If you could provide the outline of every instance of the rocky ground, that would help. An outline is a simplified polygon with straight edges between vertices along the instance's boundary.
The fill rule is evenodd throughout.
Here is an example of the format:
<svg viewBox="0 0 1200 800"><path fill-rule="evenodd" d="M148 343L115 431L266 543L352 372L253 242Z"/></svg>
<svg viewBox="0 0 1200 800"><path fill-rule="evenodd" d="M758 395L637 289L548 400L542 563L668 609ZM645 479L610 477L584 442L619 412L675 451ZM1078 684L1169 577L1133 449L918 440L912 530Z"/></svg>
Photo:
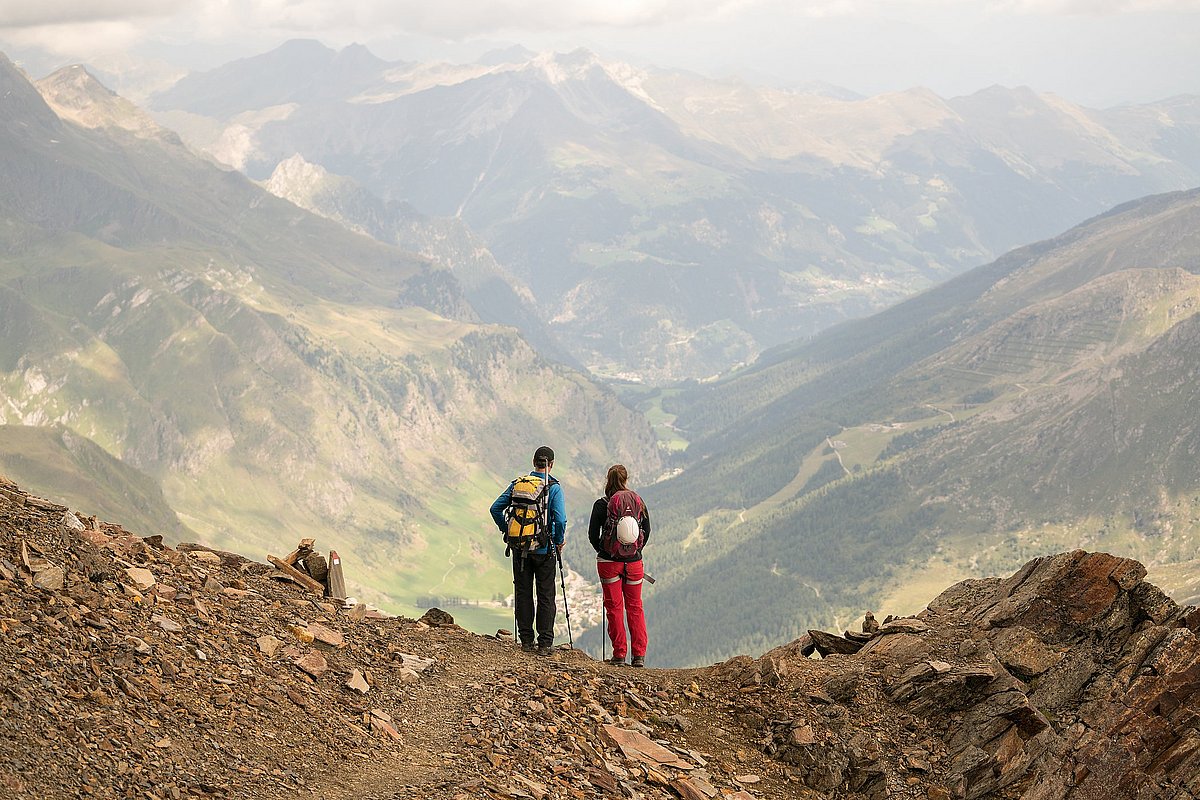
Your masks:
<svg viewBox="0 0 1200 800"><path fill-rule="evenodd" d="M357 605L347 609L276 578L273 566L190 544L172 548L31 496L0 478L0 798L532 798L538 800L601 798L1045 798L1192 798L1200 796L1200 611L1180 608L1145 581L1141 564L1082 551L1036 560L1007 580L970 581L951 588L917 618L894 620L869 637L808 636L756 659L744 656L703 670L639 670L605 665L569 649L548 658L517 652L511 642L467 633L435 613L423 621L380 617ZM809 657L819 643L825 659Z"/></svg>

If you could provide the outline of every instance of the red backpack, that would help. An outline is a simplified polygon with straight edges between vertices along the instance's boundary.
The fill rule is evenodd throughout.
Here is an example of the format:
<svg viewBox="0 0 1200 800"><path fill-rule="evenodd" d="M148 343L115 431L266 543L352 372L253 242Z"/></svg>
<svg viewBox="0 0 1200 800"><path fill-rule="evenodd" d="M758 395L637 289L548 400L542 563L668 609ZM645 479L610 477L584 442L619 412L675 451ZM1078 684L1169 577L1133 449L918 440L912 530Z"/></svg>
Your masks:
<svg viewBox="0 0 1200 800"><path fill-rule="evenodd" d="M602 551L610 557L622 559L636 555L644 545L645 535L640 525L644 510L644 503L636 492L627 489L618 491L607 502L607 517L600 542Z"/></svg>

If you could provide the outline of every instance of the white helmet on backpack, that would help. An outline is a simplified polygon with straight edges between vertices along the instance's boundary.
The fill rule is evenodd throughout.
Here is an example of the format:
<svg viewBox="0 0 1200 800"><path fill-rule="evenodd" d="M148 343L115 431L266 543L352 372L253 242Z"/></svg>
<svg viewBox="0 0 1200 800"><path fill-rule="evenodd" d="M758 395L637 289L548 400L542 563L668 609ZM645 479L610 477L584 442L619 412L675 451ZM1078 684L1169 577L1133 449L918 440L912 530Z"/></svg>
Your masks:
<svg viewBox="0 0 1200 800"><path fill-rule="evenodd" d="M623 516L618 520L616 528L617 539L621 544L628 545L636 543L638 541L640 534L639 526L637 520L631 516Z"/></svg>

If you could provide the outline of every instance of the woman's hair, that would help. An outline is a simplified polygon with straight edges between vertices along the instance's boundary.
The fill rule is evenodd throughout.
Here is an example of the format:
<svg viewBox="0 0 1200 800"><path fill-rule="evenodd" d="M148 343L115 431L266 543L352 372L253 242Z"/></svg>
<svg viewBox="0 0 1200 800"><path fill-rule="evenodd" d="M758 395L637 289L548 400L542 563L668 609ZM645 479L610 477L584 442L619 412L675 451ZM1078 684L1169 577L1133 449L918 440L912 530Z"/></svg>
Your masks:
<svg viewBox="0 0 1200 800"><path fill-rule="evenodd" d="M607 472L605 490L605 497L610 498L617 492L627 488L628 473L625 467L619 463L610 467Z"/></svg>

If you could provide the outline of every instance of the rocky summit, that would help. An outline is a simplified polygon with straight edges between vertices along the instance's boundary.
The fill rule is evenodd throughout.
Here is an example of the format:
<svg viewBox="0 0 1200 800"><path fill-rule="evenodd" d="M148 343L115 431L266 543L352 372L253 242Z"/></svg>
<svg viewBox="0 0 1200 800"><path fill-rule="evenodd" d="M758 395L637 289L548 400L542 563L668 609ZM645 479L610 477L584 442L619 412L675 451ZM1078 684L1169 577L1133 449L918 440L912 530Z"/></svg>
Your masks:
<svg viewBox="0 0 1200 800"><path fill-rule="evenodd" d="M1144 579L1145 569L1135 561L1079 551L1034 560L1010 578L966 581L946 591L916 617L887 620L863 633L814 632L758 658L742 656L702 670L637 670L597 662L581 652L560 648L549 658L520 652L509 640L464 632L443 612L423 621L384 616L364 606L329 600L283 577L272 565L197 545L171 546L31 495L0 478L0 798L532 798L681 798L688 800L775 798L1194 798L1200 796L1200 610L1180 607Z"/></svg>

